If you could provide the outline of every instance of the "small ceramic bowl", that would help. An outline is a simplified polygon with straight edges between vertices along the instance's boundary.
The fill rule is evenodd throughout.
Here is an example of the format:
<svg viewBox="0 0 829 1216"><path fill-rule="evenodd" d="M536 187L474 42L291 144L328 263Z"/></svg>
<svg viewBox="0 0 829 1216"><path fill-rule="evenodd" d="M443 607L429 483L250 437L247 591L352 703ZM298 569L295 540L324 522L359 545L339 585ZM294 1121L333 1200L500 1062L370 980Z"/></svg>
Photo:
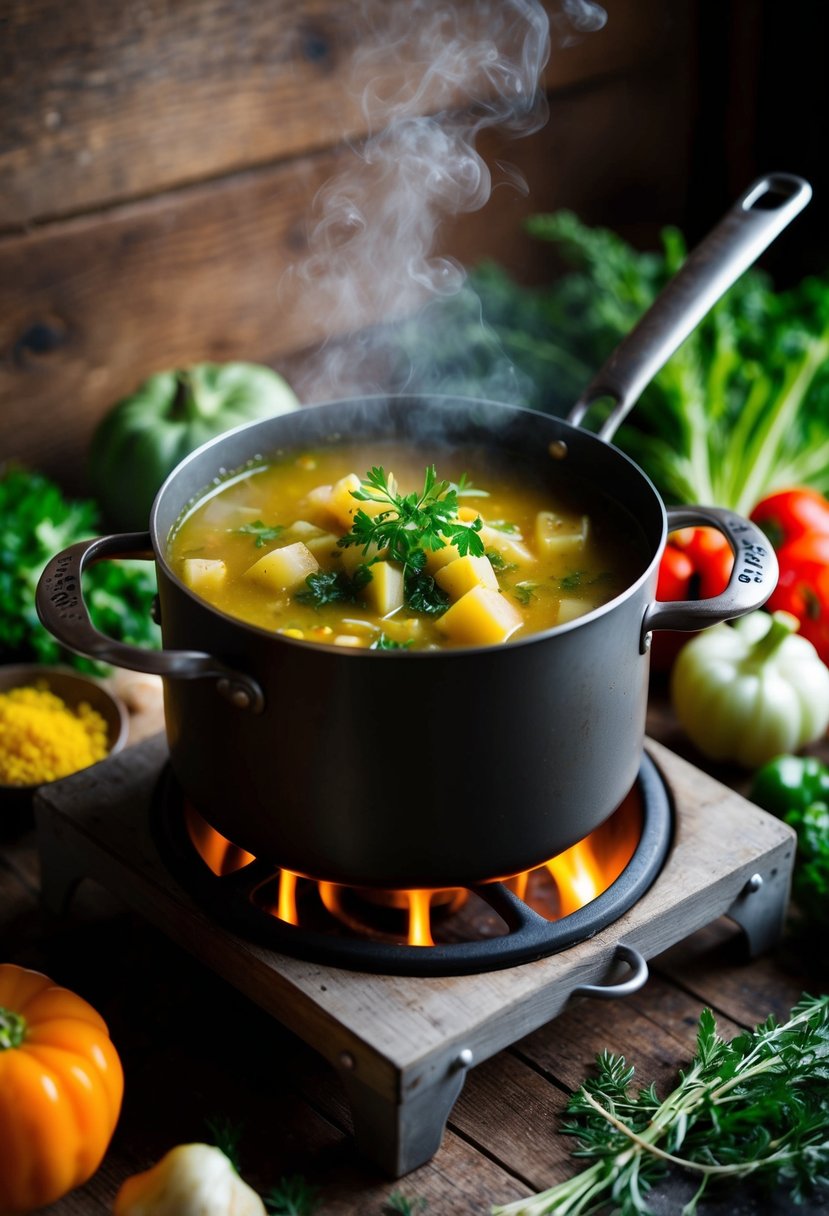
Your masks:
<svg viewBox="0 0 829 1216"><path fill-rule="evenodd" d="M19 687L44 686L62 700L71 710L84 701L104 719L107 728L108 756L115 754L125 746L129 725L129 715L123 702L97 681L68 668L43 666L35 664L0 665L0 694ZM12 785L0 783L0 831L17 830L31 820L34 793L45 783L26 785Z"/></svg>

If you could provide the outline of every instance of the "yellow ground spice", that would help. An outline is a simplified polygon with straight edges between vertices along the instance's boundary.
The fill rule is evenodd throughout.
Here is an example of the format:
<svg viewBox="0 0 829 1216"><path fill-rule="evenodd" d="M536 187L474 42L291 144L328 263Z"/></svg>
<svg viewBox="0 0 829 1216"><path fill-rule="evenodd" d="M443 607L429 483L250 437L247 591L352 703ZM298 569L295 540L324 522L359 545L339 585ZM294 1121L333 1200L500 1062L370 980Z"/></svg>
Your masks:
<svg viewBox="0 0 829 1216"><path fill-rule="evenodd" d="M108 751L106 722L86 701L72 708L43 684L13 689L0 694L0 783L11 785L39 784L62 777L88 766L105 757Z"/></svg>

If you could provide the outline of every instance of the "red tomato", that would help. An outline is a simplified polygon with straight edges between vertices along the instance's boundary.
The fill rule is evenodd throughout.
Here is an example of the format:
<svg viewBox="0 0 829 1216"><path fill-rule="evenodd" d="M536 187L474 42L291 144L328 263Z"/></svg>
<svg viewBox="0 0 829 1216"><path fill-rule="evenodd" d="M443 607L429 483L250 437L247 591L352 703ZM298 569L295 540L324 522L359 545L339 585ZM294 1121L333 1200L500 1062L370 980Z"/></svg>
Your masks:
<svg viewBox="0 0 829 1216"><path fill-rule="evenodd" d="M778 583L767 605L769 611L782 610L792 613L800 623L799 633L812 643L823 661L829 665L829 535L813 533L802 537L783 546L778 553L780 572Z"/></svg>
<svg viewBox="0 0 829 1216"><path fill-rule="evenodd" d="M761 500L755 507L750 517L766 534L777 551L790 542L810 533L829 535L829 500L813 489L803 487L776 492Z"/></svg>
<svg viewBox="0 0 829 1216"><path fill-rule="evenodd" d="M710 598L720 594L727 585L733 565L733 553L724 536L713 527L692 527L671 533L660 563L657 587L657 600L677 600ZM654 632L651 654L651 665L654 671L667 671L684 643L694 634L688 632L659 630Z"/></svg>

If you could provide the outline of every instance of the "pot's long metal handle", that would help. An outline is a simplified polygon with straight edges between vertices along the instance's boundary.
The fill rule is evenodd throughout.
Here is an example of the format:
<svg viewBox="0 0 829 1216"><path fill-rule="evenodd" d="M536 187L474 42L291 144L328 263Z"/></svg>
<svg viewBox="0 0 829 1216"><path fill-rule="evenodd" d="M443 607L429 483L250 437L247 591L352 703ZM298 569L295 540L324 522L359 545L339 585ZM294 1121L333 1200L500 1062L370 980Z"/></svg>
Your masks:
<svg viewBox="0 0 829 1216"><path fill-rule="evenodd" d="M775 552L764 533L749 520L725 508L691 506L668 508L668 532L691 526L710 526L721 532L726 538L734 554L735 560L728 584L720 595L700 600L652 602L645 611L642 627L641 648L643 654L648 646L652 629L697 630L709 625L738 617L762 607L776 586L778 575L778 564Z"/></svg>
<svg viewBox="0 0 829 1216"><path fill-rule="evenodd" d="M206 652L183 650L151 650L120 642L101 633L93 625L83 598L81 577L85 567L105 558L134 558L154 560L149 532L105 536L74 544L51 559L43 571L36 590L36 608L42 624L68 649L103 662L137 671L178 679L211 678L215 680L217 691L236 707L260 712L264 705L263 694L257 682L244 673L231 669Z"/></svg>
<svg viewBox="0 0 829 1216"><path fill-rule="evenodd" d="M634 948L620 941L614 948L614 961L624 962L630 969L630 973L626 978L615 983L605 984L585 984L574 988L571 995L589 996L600 999L614 999L630 995L643 987L649 976L648 963L642 954Z"/></svg>
<svg viewBox="0 0 829 1216"><path fill-rule="evenodd" d="M609 441L648 383L725 292L808 203L813 190L800 176L775 172L756 181L694 250L630 333L621 342L585 389L568 416L568 422L578 425L591 405L599 399L611 398L616 403L597 435Z"/></svg>

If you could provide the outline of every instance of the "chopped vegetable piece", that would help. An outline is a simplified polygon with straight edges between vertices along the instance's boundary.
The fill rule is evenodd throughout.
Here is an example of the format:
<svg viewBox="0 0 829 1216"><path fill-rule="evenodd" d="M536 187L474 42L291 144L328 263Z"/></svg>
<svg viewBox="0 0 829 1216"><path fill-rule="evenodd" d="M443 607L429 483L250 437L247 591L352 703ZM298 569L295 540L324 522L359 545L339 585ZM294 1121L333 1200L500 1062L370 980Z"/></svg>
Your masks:
<svg viewBox="0 0 829 1216"><path fill-rule="evenodd" d="M498 580L489 559L485 556L474 557L467 555L453 561L439 569L435 575L435 581L454 601L478 584L498 591Z"/></svg>
<svg viewBox="0 0 829 1216"><path fill-rule="evenodd" d="M477 586L467 592L449 608L436 622L438 630L459 642L484 645L504 642L524 623L520 612L499 592L483 586Z"/></svg>
<svg viewBox="0 0 829 1216"><path fill-rule="evenodd" d="M542 511L536 516L535 539L538 550L546 553L571 554L582 550L587 540L589 522L587 516L567 518L551 511Z"/></svg>
<svg viewBox="0 0 829 1216"><path fill-rule="evenodd" d="M301 585L309 575L316 573L319 569L319 563L303 542L294 543L271 551L247 569L246 575L276 591L292 590Z"/></svg>
<svg viewBox="0 0 829 1216"><path fill-rule="evenodd" d="M404 577L402 569L387 561L377 561L370 568L371 578L363 590L364 601L381 616L386 616L400 609L404 602Z"/></svg>
<svg viewBox="0 0 829 1216"><path fill-rule="evenodd" d="M217 589L224 583L227 573L226 563L219 559L186 558L183 563L183 580L191 588L202 593Z"/></svg>

